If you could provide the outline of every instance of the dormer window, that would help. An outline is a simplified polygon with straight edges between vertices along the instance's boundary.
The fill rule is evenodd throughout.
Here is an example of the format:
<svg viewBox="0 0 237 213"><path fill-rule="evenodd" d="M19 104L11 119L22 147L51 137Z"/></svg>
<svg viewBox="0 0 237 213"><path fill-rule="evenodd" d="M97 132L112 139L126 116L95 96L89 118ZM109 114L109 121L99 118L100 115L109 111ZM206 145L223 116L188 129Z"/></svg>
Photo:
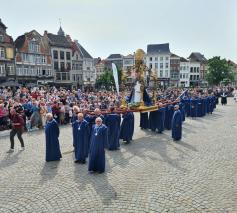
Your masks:
<svg viewBox="0 0 237 213"><path fill-rule="evenodd" d="M5 56L5 51L3 47L0 47L0 58L3 58L4 60Z"/></svg>
<svg viewBox="0 0 237 213"><path fill-rule="evenodd" d="M39 53L39 44L35 42L30 42L29 45L29 50L30 52Z"/></svg>

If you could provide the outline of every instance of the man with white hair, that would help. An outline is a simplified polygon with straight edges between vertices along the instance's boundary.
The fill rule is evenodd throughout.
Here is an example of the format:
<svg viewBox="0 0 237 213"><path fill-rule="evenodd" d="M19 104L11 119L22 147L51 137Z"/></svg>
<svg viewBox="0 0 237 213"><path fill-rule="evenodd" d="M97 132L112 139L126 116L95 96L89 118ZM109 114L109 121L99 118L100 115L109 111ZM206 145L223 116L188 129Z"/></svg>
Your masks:
<svg viewBox="0 0 237 213"><path fill-rule="evenodd" d="M72 124L73 134L73 142L75 150L75 163L79 163L84 164L86 163L86 159L88 155L89 143L89 128L88 123L84 118L84 117L83 113L78 113L78 120L77 120Z"/></svg>
<svg viewBox="0 0 237 213"><path fill-rule="evenodd" d="M181 140L182 136L182 117L181 113L179 109L179 105L175 105L174 110L175 110L172 120L172 137L174 141L176 141Z"/></svg>
<svg viewBox="0 0 237 213"><path fill-rule="evenodd" d="M89 172L96 172L103 173L105 170L105 147L107 143L108 145L108 132L107 127L103 124L102 123L102 119L99 117L97 117L95 121L95 125L93 125L91 135L91 141L89 153L89 164L88 168Z"/></svg>
<svg viewBox="0 0 237 213"><path fill-rule="evenodd" d="M57 121L54 119L52 113L48 113L47 112L46 117L47 120L45 129L46 141L46 160L47 162L52 161L58 161L62 157L60 149L59 140L58 141L59 135L59 129Z"/></svg>

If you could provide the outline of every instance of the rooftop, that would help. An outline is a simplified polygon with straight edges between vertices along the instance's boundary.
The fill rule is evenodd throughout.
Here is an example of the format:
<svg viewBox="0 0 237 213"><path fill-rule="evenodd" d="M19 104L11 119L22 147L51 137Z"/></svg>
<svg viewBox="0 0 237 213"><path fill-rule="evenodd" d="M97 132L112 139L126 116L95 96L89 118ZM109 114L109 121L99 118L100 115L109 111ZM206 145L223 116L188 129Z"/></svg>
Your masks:
<svg viewBox="0 0 237 213"><path fill-rule="evenodd" d="M204 56L204 55L198 52L192 52L188 58L189 60L190 58L190 61L202 62L206 62L207 60Z"/></svg>
<svg viewBox="0 0 237 213"><path fill-rule="evenodd" d="M165 43L163 44L151 44L147 45L147 53L150 54L170 54L169 43Z"/></svg>

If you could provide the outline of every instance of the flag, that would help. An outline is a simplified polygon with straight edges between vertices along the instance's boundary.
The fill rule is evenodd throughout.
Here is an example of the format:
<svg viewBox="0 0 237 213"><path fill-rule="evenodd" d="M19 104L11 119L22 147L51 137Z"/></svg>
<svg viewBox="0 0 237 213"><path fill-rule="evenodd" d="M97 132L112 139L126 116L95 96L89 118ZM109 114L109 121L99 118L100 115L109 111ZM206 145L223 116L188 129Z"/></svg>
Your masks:
<svg viewBox="0 0 237 213"><path fill-rule="evenodd" d="M119 89L118 76L118 72L115 64L113 62L112 64L113 76L114 78L116 89L119 96Z"/></svg>
<svg viewBox="0 0 237 213"><path fill-rule="evenodd" d="M186 90L175 100L179 99L183 99L183 98L188 96L188 90Z"/></svg>

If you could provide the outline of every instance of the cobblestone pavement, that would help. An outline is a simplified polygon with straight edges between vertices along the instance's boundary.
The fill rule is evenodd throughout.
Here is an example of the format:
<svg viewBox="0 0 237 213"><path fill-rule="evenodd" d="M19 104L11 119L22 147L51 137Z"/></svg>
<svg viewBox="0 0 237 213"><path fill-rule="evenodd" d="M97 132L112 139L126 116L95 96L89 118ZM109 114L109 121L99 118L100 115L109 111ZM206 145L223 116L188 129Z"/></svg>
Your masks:
<svg viewBox="0 0 237 213"><path fill-rule="evenodd" d="M134 141L129 145L121 144L121 151L107 151L106 174L88 174L86 165L78 165L73 162L71 128L67 127L62 127L60 139L63 158L60 162L45 163L44 134L40 131L23 135L26 142L26 151L19 152L19 143L16 139L16 151L12 154L5 153L9 146L9 137L0 138L0 213L17 212L61 212L182 212L237 212L237 104L230 100L227 106L218 106L214 114L194 120L187 119L184 125L182 141L176 143L171 140L170 131L166 131L162 134L157 134L141 131L138 127L139 115L136 115L136 128Z"/></svg>

